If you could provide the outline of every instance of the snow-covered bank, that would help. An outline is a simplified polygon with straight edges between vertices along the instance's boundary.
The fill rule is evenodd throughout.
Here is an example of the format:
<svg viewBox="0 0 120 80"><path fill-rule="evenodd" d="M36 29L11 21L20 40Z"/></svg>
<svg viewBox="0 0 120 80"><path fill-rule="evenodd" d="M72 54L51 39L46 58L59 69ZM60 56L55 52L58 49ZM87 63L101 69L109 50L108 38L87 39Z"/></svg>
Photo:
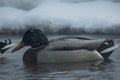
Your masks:
<svg viewBox="0 0 120 80"><path fill-rule="evenodd" d="M2 7L0 9L0 30L2 31L8 29L12 31L16 31L16 32L20 30L20 31L25 29L28 27L35 27L40 28L44 31L48 33L58 33L62 34L66 33L69 34L76 33L74 34L83 33L103 33L120 34L120 10L119 12L120 7L120 3L115 3L108 1L103 1L97 0L99 1L84 2L78 3L70 2L72 3L67 2L55 1L56 2L50 1L52 2L45 0L47 1L40 4L36 7L29 11L26 11L14 8Z"/></svg>

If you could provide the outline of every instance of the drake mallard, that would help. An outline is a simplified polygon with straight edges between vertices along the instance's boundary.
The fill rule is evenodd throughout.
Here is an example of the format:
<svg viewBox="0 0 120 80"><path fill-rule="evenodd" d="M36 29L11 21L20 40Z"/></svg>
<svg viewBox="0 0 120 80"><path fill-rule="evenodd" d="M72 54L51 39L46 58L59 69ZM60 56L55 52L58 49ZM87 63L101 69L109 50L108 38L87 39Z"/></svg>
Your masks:
<svg viewBox="0 0 120 80"><path fill-rule="evenodd" d="M24 33L22 41L11 51L14 52L24 47L25 46L31 46L31 48L26 51L23 56L23 61L29 63L59 63L72 62L76 62L91 61L102 60L109 57L112 53L118 46L114 46L114 44L113 40L105 39L98 39L94 40L86 38L76 37L64 37L56 39L50 40L48 40L45 34L39 29L30 28L29 30L28 30Z"/></svg>

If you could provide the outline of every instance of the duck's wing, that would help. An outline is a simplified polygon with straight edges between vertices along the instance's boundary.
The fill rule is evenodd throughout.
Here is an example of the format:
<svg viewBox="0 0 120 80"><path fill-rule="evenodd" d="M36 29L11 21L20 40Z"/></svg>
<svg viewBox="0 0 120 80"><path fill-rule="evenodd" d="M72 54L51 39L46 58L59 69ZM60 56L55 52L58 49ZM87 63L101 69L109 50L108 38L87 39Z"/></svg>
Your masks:
<svg viewBox="0 0 120 80"><path fill-rule="evenodd" d="M81 49L92 50L96 50L99 46L105 42L105 39L90 40L87 40L75 38L62 38L64 39L60 39L52 41L51 41L47 47L44 49L57 50L77 50Z"/></svg>
<svg viewBox="0 0 120 80"><path fill-rule="evenodd" d="M49 43L60 40L70 39L74 39L85 40L92 40L90 38L80 37L74 36L76 37L70 36L66 37L63 37L55 39L49 40Z"/></svg>

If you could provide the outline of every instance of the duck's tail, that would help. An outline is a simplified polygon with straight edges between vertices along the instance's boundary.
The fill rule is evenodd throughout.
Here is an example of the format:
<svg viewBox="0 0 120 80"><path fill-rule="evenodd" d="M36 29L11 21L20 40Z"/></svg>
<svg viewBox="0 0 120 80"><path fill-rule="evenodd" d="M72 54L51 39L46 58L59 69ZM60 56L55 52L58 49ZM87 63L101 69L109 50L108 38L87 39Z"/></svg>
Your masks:
<svg viewBox="0 0 120 80"><path fill-rule="evenodd" d="M105 59L108 58L109 58L109 57L113 52L115 49L119 47L119 44L115 45L113 41L114 40L107 40L109 41L105 41L97 50Z"/></svg>

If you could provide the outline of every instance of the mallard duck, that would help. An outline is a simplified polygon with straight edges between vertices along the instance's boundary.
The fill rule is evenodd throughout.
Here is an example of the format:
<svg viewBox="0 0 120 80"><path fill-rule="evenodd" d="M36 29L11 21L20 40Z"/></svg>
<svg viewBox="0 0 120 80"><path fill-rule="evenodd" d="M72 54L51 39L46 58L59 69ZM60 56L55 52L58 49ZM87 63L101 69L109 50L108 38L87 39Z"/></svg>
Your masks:
<svg viewBox="0 0 120 80"><path fill-rule="evenodd" d="M113 40L103 39L98 39L94 40L86 38L78 37L64 37L56 39L50 40L48 40L45 34L39 29L30 28L24 33L23 38L20 42L12 51L13 52L14 52L24 47L25 46L31 46L31 48L26 51L23 56L23 61L29 63L57 63L74 62L78 62L91 61L102 60L109 57L111 54L118 46L114 46L114 44Z"/></svg>
<svg viewBox="0 0 120 80"><path fill-rule="evenodd" d="M6 39L3 43L1 40L0 45L0 55L1 55L11 47L14 46L14 42L13 44L9 38L7 41Z"/></svg>

